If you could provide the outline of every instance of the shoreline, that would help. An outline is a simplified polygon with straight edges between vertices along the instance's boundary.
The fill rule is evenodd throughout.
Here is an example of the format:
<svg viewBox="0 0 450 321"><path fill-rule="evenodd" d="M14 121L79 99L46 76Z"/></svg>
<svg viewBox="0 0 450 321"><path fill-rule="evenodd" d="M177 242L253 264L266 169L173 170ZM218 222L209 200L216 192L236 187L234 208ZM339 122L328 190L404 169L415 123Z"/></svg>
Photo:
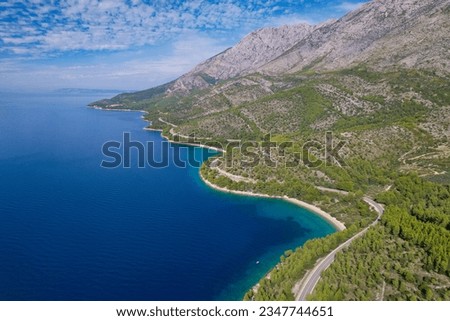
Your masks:
<svg viewBox="0 0 450 321"><path fill-rule="evenodd" d="M88 108L95 109L95 110L110 111L127 112L139 112L147 114L148 112L144 110L140 110L126 109L107 108L100 107L95 105L92 106L88 105Z"/></svg>
<svg viewBox="0 0 450 321"><path fill-rule="evenodd" d="M265 194L241 191L232 190L215 185L203 177L199 168L199 175L202 181L208 186L213 189L228 193L246 196L259 197L277 199L281 199L296 205L304 209L306 209L321 217L333 225L338 232L346 229L344 224L323 210L316 206L297 199L291 198L287 196L276 196ZM219 148L202 144L198 144L186 142L173 141L173 140L162 134L163 130L154 128L144 127L143 130L160 132L160 135L171 143L181 145L205 148L226 154L226 151ZM112 111L136 112L149 113L143 110L119 109L114 109L104 108L97 106L88 106L94 109ZM151 124L151 121L146 120L144 116L140 117L145 121Z"/></svg>
<svg viewBox="0 0 450 321"><path fill-rule="evenodd" d="M205 148L219 152L224 153L226 153L226 151L220 148L215 147L203 144L198 144L186 142L175 141L171 139L167 136L163 135L163 131L162 129L158 129L146 127L144 127L143 130L150 131L160 132L161 137L162 137L168 141L173 144L189 146L196 147Z"/></svg>
<svg viewBox="0 0 450 321"><path fill-rule="evenodd" d="M228 193L246 196L268 198L285 200L286 201L308 210L324 219L333 225L338 232L346 229L344 224L323 210L316 206L297 199L291 198L287 196L276 196L265 194L241 191L233 190L216 185L204 178L199 169L199 175L202 181L208 186L213 189ZM143 130L160 132L160 135L171 143L181 145L205 148L219 152L226 153L223 149L203 144L199 144L184 142L174 141L167 136L163 135L163 130L154 128L144 127ZM143 110L117 109L103 108L98 106L88 106L94 109L110 111L139 112L146 114L149 112ZM141 118L145 121L151 124L151 121L147 120L142 116Z"/></svg>
<svg viewBox="0 0 450 321"><path fill-rule="evenodd" d="M169 138L169 137L162 134L163 130L154 128L144 127L143 130L160 132L162 137L169 141L170 143L174 144L190 146L197 147L205 148L219 152L224 153L226 153L226 151L220 148L215 147L203 144L198 144L186 142L183 142L175 141ZM105 111L110 111L131 112L140 112L146 114L148 114L148 112L144 110L122 109L106 108L105 108L93 105L94 106L88 106L88 107L93 109ZM146 120L144 116L141 116L142 119L147 122L151 124L151 121L147 120Z"/></svg>
<svg viewBox="0 0 450 321"><path fill-rule="evenodd" d="M222 192L239 195L257 197L264 198L281 199L296 205L302 208L310 211L314 214L319 216L323 218L330 223L335 227L337 231L342 231L346 229L345 225L341 222L326 212L316 206L297 199L291 198L287 196L275 196L266 194L249 192L233 190L227 188L221 187L207 180L202 174L199 169L199 175L201 179L205 184L211 188Z"/></svg>

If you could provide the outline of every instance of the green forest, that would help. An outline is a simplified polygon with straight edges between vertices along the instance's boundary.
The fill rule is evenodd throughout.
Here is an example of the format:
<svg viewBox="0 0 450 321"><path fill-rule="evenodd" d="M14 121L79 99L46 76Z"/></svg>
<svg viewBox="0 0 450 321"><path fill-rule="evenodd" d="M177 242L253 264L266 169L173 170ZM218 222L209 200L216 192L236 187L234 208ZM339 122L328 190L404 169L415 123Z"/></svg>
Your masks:
<svg viewBox="0 0 450 321"><path fill-rule="evenodd" d="M313 300L450 300L450 189L448 185L442 185L425 180L415 175L408 175L398 178L390 190L379 194L376 201L386 204L386 210L379 225L372 228L362 237L354 241L350 247L337 255L335 261L323 274L313 293L308 299ZM293 300L291 290L295 282L303 276L308 268L312 267L316 260L332 250L340 243L358 230L356 225L342 232L336 233L320 241L314 240L307 243L293 252L286 253L281 262L271 274L269 279L262 280L257 291L249 291L244 299L263 300Z"/></svg>

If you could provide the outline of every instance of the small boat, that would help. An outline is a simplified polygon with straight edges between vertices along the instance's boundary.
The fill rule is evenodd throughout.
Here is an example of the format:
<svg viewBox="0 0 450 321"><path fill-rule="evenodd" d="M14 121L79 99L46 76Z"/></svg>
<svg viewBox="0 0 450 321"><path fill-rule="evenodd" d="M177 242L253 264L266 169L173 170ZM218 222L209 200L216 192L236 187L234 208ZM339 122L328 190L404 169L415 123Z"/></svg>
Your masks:
<svg viewBox="0 0 450 321"><path fill-rule="evenodd" d="M256 264L259 264L260 262L261 261L256 261Z"/></svg>

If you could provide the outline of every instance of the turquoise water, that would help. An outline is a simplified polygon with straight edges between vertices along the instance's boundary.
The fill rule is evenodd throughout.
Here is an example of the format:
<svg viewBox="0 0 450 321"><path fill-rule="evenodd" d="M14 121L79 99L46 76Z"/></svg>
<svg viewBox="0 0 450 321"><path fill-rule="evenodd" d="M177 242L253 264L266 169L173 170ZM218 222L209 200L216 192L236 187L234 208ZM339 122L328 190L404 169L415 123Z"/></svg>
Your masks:
<svg viewBox="0 0 450 321"><path fill-rule="evenodd" d="M0 300L237 300L269 270L275 265L285 250L295 248L311 238L324 236L334 231L333 227L321 218L292 204L279 200L238 196L212 190L200 180L197 167L177 168L172 164L163 169L141 168L136 167L107 169L101 167L103 143L112 140L122 141L123 132L130 132L132 140L144 142L152 141L157 145L164 141L157 132L142 131L145 124L138 112L111 112L85 108L86 104L102 97L80 96L1 94L0 102ZM198 159L203 157L201 148L175 146L168 158L178 153L185 158L188 153L194 153Z"/></svg>

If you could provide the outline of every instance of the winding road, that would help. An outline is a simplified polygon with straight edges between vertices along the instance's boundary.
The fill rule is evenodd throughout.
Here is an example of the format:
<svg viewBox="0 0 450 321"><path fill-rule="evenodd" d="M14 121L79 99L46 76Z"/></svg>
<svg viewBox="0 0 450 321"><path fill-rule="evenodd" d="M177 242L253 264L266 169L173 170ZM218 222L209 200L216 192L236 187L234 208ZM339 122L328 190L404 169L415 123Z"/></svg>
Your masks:
<svg viewBox="0 0 450 321"><path fill-rule="evenodd" d="M384 212L384 208L382 205L367 197L364 197L363 200L378 213L377 219L367 227L355 235L339 246L325 257L318 261L312 270L307 273L303 279L296 283L293 289L294 296L297 301L305 301L308 295L312 293L314 289L320 278L322 272L326 270L332 263L337 253L347 247L356 239L357 239L366 233L368 229L376 225L379 221Z"/></svg>

